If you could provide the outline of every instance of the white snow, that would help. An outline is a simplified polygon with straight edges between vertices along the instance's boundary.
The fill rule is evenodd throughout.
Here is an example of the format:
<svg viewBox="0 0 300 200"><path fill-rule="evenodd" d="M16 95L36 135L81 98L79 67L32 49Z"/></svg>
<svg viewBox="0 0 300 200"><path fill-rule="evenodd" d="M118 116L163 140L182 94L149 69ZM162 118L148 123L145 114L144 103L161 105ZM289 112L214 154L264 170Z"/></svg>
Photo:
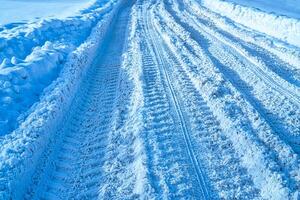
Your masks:
<svg viewBox="0 0 300 200"><path fill-rule="evenodd" d="M239 91L238 91L224 80L221 74L217 72L221 69L214 68L211 60L205 56L204 50L201 49L193 40L189 38L188 33L185 33L183 29L175 24L171 21L172 17L167 15L163 11L159 11L160 14L164 16L166 22L178 36L184 38L185 43L190 43L195 49L197 55L199 56L205 70L201 69L196 72L188 68L194 65L199 66L202 64L190 58L190 64L186 66L182 63L179 63L190 72L190 77L195 86L204 96L210 107L214 108L213 112L217 118L219 118L224 134L233 140L233 144L237 152L241 153L242 161L245 166L253 176L254 183L262 190L261 193L262 197L268 199L284 199L288 198L290 191L287 190L282 179L282 175L272 168L266 167L274 165L273 161L268 158L268 150L259 144L255 138L251 133L254 129L257 135L264 134L270 128L262 124L265 122L261 122L260 127L253 127L253 128L246 126L248 120L252 120L257 114L242 97L239 97ZM166 36L171 31L163 28L160 33L174 52L174 54L187 57L181 59L186 61L190 57L187 49L185 49L181 39L177 38L174 36ZM242 112L247 113L247 119L240 115ZM160 24L156 24L157 27L166 27ZM274 136L269 136L268 141ZM299 170L298 165L294 170ZM279 148L285 148L285 144L283 146ZM276 137L271 140L277 140ZM197 77L201 75L201 79ZM277 192L269 192L273 190ZM283 144L276 144L281 146ZM209 80L214 80L213 82Z"/></svg>
<svg viewBox="0 0 300 200"><path fill-rule="evenodd" d="M200 0L129 1L123 0L44 0L0 0L0 57L0 199L211 199L268 199L276 200L289 199L296 200L300 198L300 36L299 2L294 0Z"/></svg>
<svg viewBox="0 0 300 200"><path fill-rule="evenodd" d="M226 1L235 3L239 5L255 8L265 12L272 13L276 15L284 15L288 17L300 19L300 2L297 0L224 0Z"/></svg>
<svg viewBox="0 0 300 200"><path fill-rule="evenodd" d="M74 16L67 19L43 19L37 22L26 24L8 29L3 30L0 34L0 87L2 90L0 93L0 102L3 106L0 109L0 136L8 133L15 129L19 124L27 115L26 111L38 100L44 88L48 86L58 76L60 71L68 59L69 54L77 48L88 37L98 20L101 20L112 8L113 2L101 1L95 3L84 11L82 15L78 16Z"/></svg>
<svg viewBox="0 0 300 200"><path fill-rule="evenodd" d="M117 7L94 27L90 36L81 45L68 55L68 59L58 78L47 88L39 102L28 111L30 114L17 130L6 136L1 139L0 152L1 150L0 158L1 162L0 167L0 183L1 187L0 196L1 199L7 199L10 195L17 199L23 195L26 188L26 184L30 181L31 176L36 168L27 166L37 166L39 160L41 155L47 148L47 144L56 140L55 130L60 123L64 118L64 114L70 106L83 77L96 56L98 47L103 41L104 36L116 11L118 6L113 7ZM10 107L6 112L12 112ZM42 77L48 79L48 75Z"/></svg>
<svg viewBox="0 0 300 200"><path fill-rule="evenodd" d="M296 18L293 18L285 16L281 16L275 13L270 13L262 11L252 7L248 7L237 4L231 2L220 0L203 0L201 3L206 7L219 14L227 17L240 24L258 31L269 35L296 46L300 47L300 20ZM298 2L295 7L299 6ZM273 4L270 5L271 9Z"/></svg>

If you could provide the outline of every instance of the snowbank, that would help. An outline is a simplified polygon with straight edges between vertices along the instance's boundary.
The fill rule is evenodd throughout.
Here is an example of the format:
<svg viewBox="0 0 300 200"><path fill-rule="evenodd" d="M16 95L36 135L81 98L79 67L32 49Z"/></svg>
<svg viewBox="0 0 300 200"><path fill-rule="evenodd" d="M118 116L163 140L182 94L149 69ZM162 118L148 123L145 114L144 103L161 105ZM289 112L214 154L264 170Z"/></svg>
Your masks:
<svg viewBox="0 0 300 200"><path fill-rule="evenodd" d="M247 7L251 7L256 8L265 12L271 13L275 13L279 15L284 15L288 17L300 19L300 4L299 0L250 0L252 1L246 0L227 0L225 1L233 2L237 4L242 5Z"/></svg>
<svg viewBox="0 0 300 200"><path fill-rule="evenodd" d="M57 77L58 71L59 73L60 64L64 62L64 59L71 48L69 48L65 45L61 44L54 44L50 42L46 42L42 47L35 47L30 55L24 60L19 60L14 57L12 59L12 63L6 59L3 62L2 68L0 70L0 86L1 90L0 99L1 106L0 111L0 136L14 129L17 124L16 120L21 117L22 112L30 108L33 102L37 101L44 87L50 84L54 77ZM11 67L7 66L9 64L13 65Z"/></svg>
<svg viewBox="0 0 300 200"><path fill-rule="evenodd" d="M59 138L56 131L57 127L64 119L64 114L69 107L75 95L83 77L88 69L97 53L97 49L101 45L113 19L117 12L120 6L120 1L108 15L107 15L96 25L88 39L69 55L67 61L58 78L45 90L40 102L31 108L30 114L17 130L3 137L0 141L0 189L0 199L21 199L26 191L26 186L32 181L31 177L35 169L46 149L56 137Z"/></svg>
<svg viewBox="0 0 300 200"><path fill-rule="evenodd" d="M65 43L70 43L78 46L81 42L85 40L90 33L91 29L107 12L111 10L111 6L112 2L106 0L104 1L98 1L90 7L82 11L84 13L82 15L70 17L62 20L58 19L43 19L35 23L31 23L25 24L21 26L5 29L0 32L0 64L5 57L9 60L14 56L20 59L24 59L27 55L31 53L32 49L37 46L42 46L47 41L53 42L58 41Z"/></svg>
<svg viewBox="0 0 300 200"><path fill-rule="evenodd" d="M48 86L58 75L63 66L67 60L69 54L77 48L90 34L92 29L100 19L113 9L113 1L101 1L94 4L90 8L86 9L82 15L63 20L54 19L48 20L41 20L39 23L29 24L15 28L3 30L0 34L0 105L2 105L0 109L0 137L16 129L21 121L26 117L26 112L39 98L44 88Z"/></svg>
<svg viewBox="0 0 300 200"><path fill-rule="evenodd" d="M267 13L257 9L243 6L233 3L220 0L203 0L202 3L203 5L211 10L229 18L236 22L255 30L262 32L286 42L296 46L300 47L300 20L283 16L279 16L272 13Z"/></svg>

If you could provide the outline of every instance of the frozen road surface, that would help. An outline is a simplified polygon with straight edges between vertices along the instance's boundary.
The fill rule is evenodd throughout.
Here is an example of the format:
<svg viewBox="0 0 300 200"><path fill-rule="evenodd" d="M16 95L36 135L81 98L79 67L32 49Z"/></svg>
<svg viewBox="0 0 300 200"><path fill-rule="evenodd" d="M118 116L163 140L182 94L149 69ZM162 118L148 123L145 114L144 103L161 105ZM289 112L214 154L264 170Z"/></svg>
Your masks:
<svg viewBox="0 0 300 200"><path fill-rule="evenodd" d="M194 0L129 1L123 0L101 0L93 3L78 15L64 19L50 19L34 23L0 27L0 199L121 199L243 199L300 200L300 48L294 40L282 39L280 35L269 35L249 25L240 24L228 15L222 15ZM300 40L300 32L293 32L293 37L298 35Z"/></svg>

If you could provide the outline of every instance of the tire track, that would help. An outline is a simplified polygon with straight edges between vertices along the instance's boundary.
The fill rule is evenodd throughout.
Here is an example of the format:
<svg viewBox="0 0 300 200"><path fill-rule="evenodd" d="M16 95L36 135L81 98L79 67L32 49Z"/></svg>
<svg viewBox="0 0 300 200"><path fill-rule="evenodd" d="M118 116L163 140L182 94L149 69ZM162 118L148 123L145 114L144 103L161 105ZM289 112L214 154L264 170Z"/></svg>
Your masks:
<svg viewBox="0 0 300 200"><path fill-rule="evenodd" d="M201 18L190 12L189 11L189 15L192 15L191 19L201 30L201 32L205 33L213 37L220 42L234 50L236 54L242 57L254 66L254 68L248 68L259 77L271 88L281 94L285 96L292 101L296 105L300 108L299 82L290 75L278 72L288 72L283 70L287 64L283 63L279 58L275 59L274 56L267 54L261 49L245 42L224 31L219 29L215 25L203 18ZM194 18L197 18L197 23L196 21Z"/></svg>
<svg viewBox="0 0 300 200"><path fill-rule="evenodd" d="M234 198L243 199L252 199L258 197L258 191L253 184L251 177L247 173L245 168L241 167L239 158L236 154L229 139L223 134L218 122L202 97L194 86L184 70L178 62L176 57L170 52L166 46L163 46L165 52L172 69L168 68L168 72L172 78L170 79L179 81L175 85L176 90L179 95L179 100L187 111L184 115L189 119L189 123L192 128L191 133L191 143L194 149L201 149L201 151L195 151L195 155L200 158L208 174L210 173L210 178L212 183L217 189L217 191L223 191L220 195L221 198L234 199Z"/></svg>
<svg viewBox="0 0 300 200"><path fill-rule="evenodd" d="M251 104L261 115L265 119L275 132L277 132L283 140L290 144L295 151L299 152L299 139L298 134L300 130L298 112L299 105L295 104L281 93L275 90L267 84L265 84L262 78L253 73L252 66L254 66L242 57L236 56L237 54L235 50L219 41L218 39L202 30L198 23L195 22L191 19L192 26L184 25L185 22L180 22L183 27L191 32L193 39L202 45L211 59L224 75L234 84L236 88L240 90ZM199 27L199 30L196 30L192 27ZM283 109L288 112L282 112Z"/></svg>
<svg viewBox="0 0 300 200"><path fill-rule="evenodd" d="M124 10L119 14L112 30L113 34L108 37L105 44L98 57L89 75L86 79L86 83L82 85L83 94L78 96L69 114L70 118L66 120L63 127L60 131L65 135L60 147L58 145L56 150L57 156L48 161L52 163L51 173L45 170L43 177L36 190L36 199L94 199L98 197L103 174L102 169L105 160L103 160L108 143L107 134L109 133L113 119L113 115L115 107L116 93L118 86L119 73L122 51L120 51L124 42L124 37L120 37L125 33L128 16L124 15Z"/></svg>
<svg viewBox="0 0 300 200"><path fill-rule="evenodd" d="M156 35L154 40L161 45L161 55L168 64L165 67L165 73L170 74L169 80L177 80L172 82L173 91L176 96L178 104L181 108L181 120L185 120L186 127L190 127L187 133L189 137L190 148L193 152L195 159L199 160L200 158L203 164L197 163L197 167L203 168L202 174L206 173L209 174L209 180L203 180L208 188L208 182L214 186L216 191L209 189L208 196L202 196L202 198L214 199L223 198L229 198L248 199L257 197L258 192L249 176L244 168L240 166L239 159L234 151L231 143L222 132L219 127L219 123L213 115L203 99L199 94L181 66L176 60L177 60L164 44L163 40ZM182 106L186 109L182 111ZM218 194L217 190L222 192Z"/></svg>
<svg viewBox="0 0 300 200"><path fill-rule="evenodd" d="M99 199L139 199L152 198L151 189L148 184L148 181L146 177L145 157L145 151L143 141L141 134L143 130L143 120L142 115L143 101L142 86L140 78L141 69L140 60L140 55L137 55L138 49L136 30L137 19L135 2L129 2L130 5L128 9L130 9L130 23L125 35L126 42L124 46L120 76L120 81L116 98L116 108L114 112L114 118L108 138L109 143L105 153L105 162L103 168L103 183L99 190ZM128 24L124 22L123 25Z"/></svg>
<svg viewBox="0 0 300 200"><path fill-rule="evenodd" d="M245 82L232 70L228 67L224 65L214 58L212 54L207 50L206 51L208 56L210 56L213 61L218 68L224 75L229 82L239 91L250 104L259 114L267 123L271 130L268 134L265 130L263 133L258 132L257 136L269 150L270 152L274 152L274 154L279 165L284 168L283 172L288 178L289 185L293 188L297 187L299 184L295 175L295 173L299 168L294 165L294 161L286 154L281 153L283 149L291 155L297 157L293 151L299 152L299 145L294 137L289 138L288 132L280 120L266 109L263 104L254 97L251 93L251 87ZM201 34L196 33L192 33L194 39L199 42L199 45L203 45L205 49L210 49L208 44L209 42L206 43L206 40L201 37ZM226 56L222 55L217 58L221 60ZM184 22L178 22L184 26L187 26ZM232 63L227 66L234 66L234 64ZM175 19L180 20L177 16ZM189 30L192 32L189 26ZM200 36L197 38L197 34ZM297 126L297 123L294 125Z"/></svg>
<svg viewBox="0 0 300 200"><path fill-rule="evenodd" d="M254 148L258 148L260 152L264 152L264 155L260 154L254 155L264 159L265 166L272 166L269 168L263 167L262 170L270 174L269 176L279 175L276 184L281 185L285 188L280 195L285 196L289 194L284 191L288 188L294 192L298 185L291 179L287 179L286 174L291 171L286 171L292 169L291 175L297 179L297 173L294 165L287 166L286 169L282 170L281 166L273 156L272 150L271 150L260 141L255 134L258 130L260 135L261 134L268 136L269 132L261 132L262 127L250 126L248 117L244 117L240 120L232 119L228 118L226 108L229 104L228 98L223 106L218 99L209 104L216 108L221 106L221 110L215 111L214 112L221 121L223 127L225 132L229 131L231 134L226 133L232 141L235 148L239 153L243 161L243 165L252 173L252 165L255 163L249 165L249 163L242 157L253 156L251 151L258 151ZM180 64L185 67L191 79L193 79L193 83L200 91L204 90L205 99L210 101L215 98L221 98L226 94L231 92L226 90L223 86L221 87L215 83L211 85L210 75L203 71L202 67L196 67L199 66L203 66L214 78L215 81L221 78L219 77L214 77L214 70L207 69L206 65L210 66L209 62L207 63L206 58L199 52L199 58L191 52L184 46L190 40L186 34L183 35L179 34L181 30L179 30L173 23L168 20L167 24L162 23L158 16L164 13L161 9L157 10L156 29L162 29L159 33L168 45L171 47L175 54L179 56ZM235 136L235 132L225 127L232 126L233 125L224 124L224 119L226 122L226 117L229 120L234 120L236 130L239 134ZM278 141L276 138L272 138L272 145L279 144L278 149L276 150L284 149L288 150L288 148ZM292 159L286 155L284 155L279 151L280 156L283 156L282 164L286 164L288 162L293 163ZM232 109L239 109L235 112L243 112L235 104L239 102L243 104L239 99L236 103L232 102ZM246 149L242 146L238 146L243 142L248 143L250 148ZM250 110L249 117L251 119L255 113L247 108L247 114ZM254 173L252 174L256 184L260 184L257 180ZM264 192L263 191L262 196L269 195L274 195ZM197 45L194 44L191 46L196 49ZM225 113L221 113L223 108L225 109ZM270 177L265 177L266 181ZM197 62L198 58L201 62ZM241 123L238 125L235 123ZM258 185L257 187L262 187ZM166 18L170 19L170 17Z"/></svg>
<svg viewBox="0 0 300 200"><path fill-rule="evenodd" d="M144 109L145 129L144 133L146 140L146 146L148 161L149 178L148 178L153 189L158 198L166 199L175 198L197 198L199 195L193 184L196 181L193 173L191 173L191 167L187 158L187 153L184 149L180 133L181 131L176 124L177 120L173 117L173 109L168 100L163 84L160 79L160 75L153 57L149 51L147 44L143 43L141 47L143 54L142 60L143 64L143 71L145 83L143 87L145 102Z"/></svg>
<svg viewBox="0 0 300 200"><path fill-rule="evenodd" d="M184 118L182 109L178 101L177 97L175 93L168 74L165 68L169 66L165 61L163 55L162 50L158 44L156 44L157 41L155 36L151 31L153 26L151 23L149 18L150 14L145 12L143 15L145 27L145 31L146 35L150 37L149 44L148 46L153 48L153 52L154 56L157 60L157 65L162 67L158 69L160 72L162 77L165 81L166 86L168 90L170 100L174 106L174 111L179 121L180 127L180 131L182 132L184 143L186 149L192 166L196 175L197 180L200 194L202 199L210 199L210 193L208 188L208 184L206 181L206 176L202 170L199 162L197 157L196 157L192 146L188 128L186 122Z"/></svg>

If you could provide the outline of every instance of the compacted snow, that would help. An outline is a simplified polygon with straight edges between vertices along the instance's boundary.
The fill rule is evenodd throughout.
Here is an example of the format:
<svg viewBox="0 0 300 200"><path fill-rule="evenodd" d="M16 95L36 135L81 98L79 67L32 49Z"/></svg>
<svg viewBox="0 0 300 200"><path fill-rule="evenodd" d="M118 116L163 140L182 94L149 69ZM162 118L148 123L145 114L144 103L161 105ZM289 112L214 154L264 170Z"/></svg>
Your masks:
<svg viewBox="0 0 300 200"><path fill-rule="evenodd" d="M299 200L300 194L300 52L297 34L288 24L294 22L298 25L299 19L291 15L278 17L281 13L256 8L264 4L248 4L237 1L205 0L169 0L155 1L95 0L78 13L65 18L54 17L0 28L0 199L246 199ZM283 26L285 30L277 32L271 28ZM261 21L253 22L258 13L262 15ZM268 27L260 26L271 16Z"/></svg>

